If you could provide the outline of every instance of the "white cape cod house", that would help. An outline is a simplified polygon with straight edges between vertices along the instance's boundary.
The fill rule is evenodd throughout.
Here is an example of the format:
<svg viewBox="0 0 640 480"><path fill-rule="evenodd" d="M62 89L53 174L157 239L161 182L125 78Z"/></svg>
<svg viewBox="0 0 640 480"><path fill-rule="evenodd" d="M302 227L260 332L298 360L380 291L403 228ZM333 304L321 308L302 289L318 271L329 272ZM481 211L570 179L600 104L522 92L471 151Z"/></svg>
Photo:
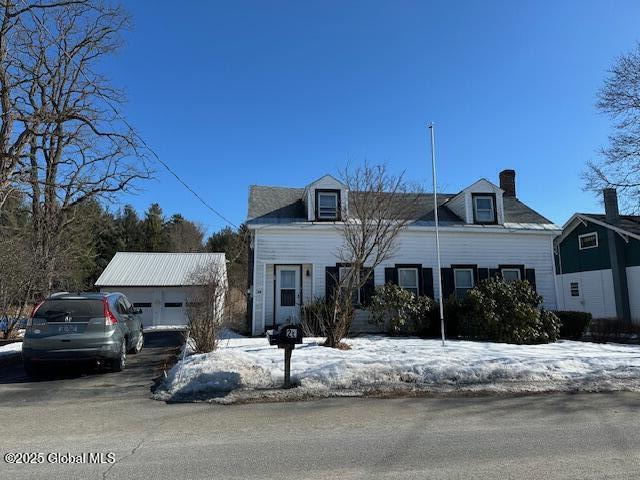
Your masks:
<svg viewBox="0 0 640 480"><path fill-rule="evenodd" d="M323 297L331 279L341 272L338 255L342 242L339 224L349 214L349 191L345 185L330 175L326 175L302 188L250 186L247 224L252 233L249 261L249 311L252 334L258 335L275 326L298 321L300 305L318 297ZM544 308L556 309L553 240L561 229L516 198L515 171L507 170L500 173L500 187L482 178L456 194L438 194L443 290L446 299L452 294L462 295L477 282L490 276L501 275L507 279L527 279L544 299ZM371 285L365 285L358 296L359 300L370 293L374 287L390 282L437 299L440 294L437 286L433 194L425 194L421 200L424 213L399 234L394 257L375 269ZM362 311L357 315L351 330L360 331L375 330Z"/></svg>

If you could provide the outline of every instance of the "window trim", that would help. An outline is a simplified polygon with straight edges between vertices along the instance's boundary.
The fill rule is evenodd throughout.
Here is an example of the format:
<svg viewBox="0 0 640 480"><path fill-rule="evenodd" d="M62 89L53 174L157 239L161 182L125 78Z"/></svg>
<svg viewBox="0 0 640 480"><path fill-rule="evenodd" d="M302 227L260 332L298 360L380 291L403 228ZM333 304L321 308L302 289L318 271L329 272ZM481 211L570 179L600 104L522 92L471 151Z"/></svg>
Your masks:
<svg viewBox="0 0 640 480"><path fill-rule="evenodd" d="M164 302L163 306L165 307L163 308L181 308L184 306L184 302Z"/></svg>
<svg viewBox="0 0 640 480"><path fill-rule="evenodd" d="M455 267L451 267L453 271L454 295L455 293L456 298L460 298L457 291L463 288L467 289L467 291L475 287L476 283L475 273L475 269L471 266L461 266L463 265ZM458 287L456 280L456 271L467 271L471 273L471 287Z"/></svg>
<svg viewBox="0 0 640 480"><path fill-rule="evenodd" d="M398 287L414 293L413 290L415 290L416 297L420 295L420 273L418 267L397 267L398 277ZM415 272L415 286L412 287L408 286L403 286L401 283L401 278L400 271L411 271Z"/></svg>
<svg viewBox="0 0 640 480"><path fill-rule="evenodd" d="M586 250L594 248L598 248L599 244L598 232L590 232L584 234L578 235L578 244L579 250ZM595 236L595 245L591 246L583 247L582 244L582 239L586 237L590 237L591 236Z"/></svg>
<svg viewBox="0 0 640 480"><path fill-rule="evenodd" d="M502 277L505 282L507 281L504 275L505 270L506 271L513 272L517 272L517 277L516 281L520 281L522 280L521 276L521 272L520 268L507 267L505 268L501 268L500 271Z"/></svg>
<svg viewBox="0 0 640 480"><path fill-rule="evenodd" d="M322 222L339 221L341 218L341 197L339 189L315 189L315 220ZM335 216L331 217L320 217L319 201L321 194L333 194L336 198L336 212Z"/></svg>
<svg viewBox="0 0 640 480"><path fill-rule="evenodd" d="M495 193L488 192L490 193L472 193L472 200L473 222L474 224L487 225L497 224L497 198ZM479 198L490 198L492 202L493 218L491 221L482 221L478 220L477 216L477 212L476 201Z"/></svg>
<svg viewBox="0 0 640 480"><path fill-rule="evenodd" d="M569 282L569 291L570 297L576 298L580 298L581 297L581 293L580 282L578 281L573 281ZM573 293L573 285L577 286L576 287L577 293L575 296Z"/></svg>
<svg viewBox="0 0 640 480"><path fill-rule="evenodd" d="M502 272L504 270L515 270L515 269L519 270L519 279L522 280L526 280L526 269L524 264L499 264L498 269L500 273L500 277L504 279Z"/></svg>

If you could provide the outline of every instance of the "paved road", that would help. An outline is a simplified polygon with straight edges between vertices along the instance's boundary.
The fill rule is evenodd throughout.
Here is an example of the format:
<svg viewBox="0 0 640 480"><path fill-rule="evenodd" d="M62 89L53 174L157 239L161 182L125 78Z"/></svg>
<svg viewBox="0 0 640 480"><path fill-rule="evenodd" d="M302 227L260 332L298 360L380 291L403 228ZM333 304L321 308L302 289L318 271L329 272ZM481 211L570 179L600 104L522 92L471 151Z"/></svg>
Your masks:
<svg viewBox="0 0 640 480"><path fill-rule="evenodd" d="M138 372L134 364L127 377L116 374L97 374L32 383L21 382L19 371L0 372L0 449L5 452L79 453L86 452L115 453L116 464L55 464L11 465L0 460L0 478L113 479L243 479L266 478L289 479L466 479L473 478L538 479L631 479L640 477L640 395L627 393L613 394L548 395L521 397L366 399L333 399L311 402L226 406L203 404L168 405L148 399L151 374L166 351L167 345L147 350L148 360L140 356Z"/></svg>

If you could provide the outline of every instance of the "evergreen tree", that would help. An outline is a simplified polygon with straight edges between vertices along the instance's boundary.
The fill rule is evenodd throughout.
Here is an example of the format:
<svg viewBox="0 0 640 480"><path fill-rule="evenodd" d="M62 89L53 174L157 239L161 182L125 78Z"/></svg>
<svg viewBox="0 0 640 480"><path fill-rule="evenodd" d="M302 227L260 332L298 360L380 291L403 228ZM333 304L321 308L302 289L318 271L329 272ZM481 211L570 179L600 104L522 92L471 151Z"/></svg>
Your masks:
<svg viewBox="0 0 640 480"><path fill-rule="evenodd" d="M144 235L143 242L146 252L167 252L168 242L166 237L165 222L162 210L158 203L152 203L146 213L143 228Z"/></svg>
<svg viewBox="0 0 640 480"><path fill-rule="evenodd" d="M132 205L127 204L117 220L118 236L119 236L117 250L124 251L143 251L143 244L142 240L143 236L143 226L138 216L136 211Z"/></svg>

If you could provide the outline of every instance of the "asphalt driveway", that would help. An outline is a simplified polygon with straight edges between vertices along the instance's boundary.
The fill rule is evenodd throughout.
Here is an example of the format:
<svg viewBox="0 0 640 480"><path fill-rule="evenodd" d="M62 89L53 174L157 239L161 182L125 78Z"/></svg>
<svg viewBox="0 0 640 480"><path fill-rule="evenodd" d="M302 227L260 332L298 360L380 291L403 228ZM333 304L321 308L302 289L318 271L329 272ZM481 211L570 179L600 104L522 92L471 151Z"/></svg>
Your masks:
<svg viewBox="0 0 640 480"><path fill-rule="evenodd" d="M86 399L106 399L122 397L139 398L148 397L155 378L160 375L175 352L183 343L182 333L175 331L149 332L145 334L145 346L139 355L127 355L128 365L123 372L108 372L86 366L76 367L64 366L35 381L25 374L22 364L16 364L0 368L0 405L21 404L27 402L76 401Z"/></svg>

